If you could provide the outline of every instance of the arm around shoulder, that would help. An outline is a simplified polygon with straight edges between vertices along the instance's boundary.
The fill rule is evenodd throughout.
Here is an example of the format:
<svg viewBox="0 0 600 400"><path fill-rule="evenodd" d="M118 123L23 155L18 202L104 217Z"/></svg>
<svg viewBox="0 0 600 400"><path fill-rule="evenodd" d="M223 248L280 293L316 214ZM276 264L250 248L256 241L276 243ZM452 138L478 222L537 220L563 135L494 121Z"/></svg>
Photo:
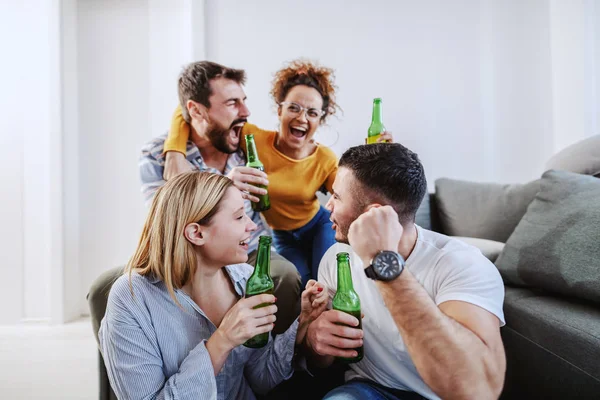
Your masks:
<svg viewBox="0 0 600 400"><path fill-rule="evenodd" d="M190 136L190 127L183 117L181 105L178 105L173 114L170 128L168 136L164 146L164 153L172 151L186 155L186 146Z"/></svg>

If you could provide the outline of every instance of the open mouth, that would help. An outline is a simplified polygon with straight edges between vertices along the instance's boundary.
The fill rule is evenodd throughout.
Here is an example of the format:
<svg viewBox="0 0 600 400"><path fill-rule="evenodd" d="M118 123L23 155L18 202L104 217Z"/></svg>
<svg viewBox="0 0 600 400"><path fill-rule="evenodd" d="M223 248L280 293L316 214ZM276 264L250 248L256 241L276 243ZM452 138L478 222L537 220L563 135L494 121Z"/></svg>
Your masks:
<svg viewBox="0 0 600 400"><path fill-rule="evenodd" d="M244 124L243 123L239 123L241 124L234 125L231 130L237 139L238 138L239 138L241 134L242 129Z"/></svg>
<svg viewBox="0 0 600 400"><path fill-rule="evenodd" d="M239 245L243 247L246 251L248 249L248 245L250 240L250 238L247 238L239 242Z"/></svg>
<svg viewBox="0 0 600 400"><path fill-rule="evenodd" d="M290 125L290 132L294 137L301 138L305 136L307 134L308 130L307 128L298 126L294 127L291 127Z"/></svg>

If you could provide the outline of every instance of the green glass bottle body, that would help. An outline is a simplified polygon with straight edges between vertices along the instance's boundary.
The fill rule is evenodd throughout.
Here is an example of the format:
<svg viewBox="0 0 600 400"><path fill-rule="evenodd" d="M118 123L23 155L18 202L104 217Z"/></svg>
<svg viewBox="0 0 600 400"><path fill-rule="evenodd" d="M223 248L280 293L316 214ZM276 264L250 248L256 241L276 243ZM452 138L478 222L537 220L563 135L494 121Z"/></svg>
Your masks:
<svg viewBox="0 0 600 400"><path fill-rule="evenodd" d="M376 143L381 134L386 131L382 121L382 102L381 98L375 98L373 101L372 122L368 129L367 144L371 144Z"/></svg>
<svg viewBox="0 0 600 400"><path fill-rule="evenodd" d="M253 135L249 134L250 135L245 135L246 146L247 152L247 162L246 166L257 169L264 172L264 167L262 163L259 159L257 150ZM255 211L260 212L265 211L270 209L270 199L268 193L264 195L254 195L259 198L259 202L251 202L252 208ZM268 189L263 185L255 184L254 186L265 189Z"/></svg>
<svg viewBox="0 0 600 400"><path fill-rule="evenodd" d="M270 249L272 240L270 236L259 236L259 244L254 271L248 280L246 286L246 298L266 293L273 294L274 288L274 283L270 275ZM268 342L269 333L267 332L255 336L244 343L244 346L252 348L260 348L265 346ZM259 308L271 305L271 303L263 303L254 308Z"/></svg>
<svg viewBox="0 0 600 400"><path fill-rule="evenodd" d="M355 317L359 322L358 327L352 327L362 329L361 305L359 295L354 291L349 258L349 253L342 252L337 254L337 291L332 301L332 308L349 314ZM353 363L358 362L363 359L364 351L363 346L355 349L357 352L357 356L352 358L338 358L345 363Z"/></svg>

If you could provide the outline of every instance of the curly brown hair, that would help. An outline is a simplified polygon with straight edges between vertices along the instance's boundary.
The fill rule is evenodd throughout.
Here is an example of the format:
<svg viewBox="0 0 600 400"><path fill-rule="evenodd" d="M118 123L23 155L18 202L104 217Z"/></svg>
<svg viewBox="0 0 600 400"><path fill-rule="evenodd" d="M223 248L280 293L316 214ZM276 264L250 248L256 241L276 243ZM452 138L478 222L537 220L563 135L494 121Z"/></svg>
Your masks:
<svg viewBox="0 0 600 400"><path fill-rule="evenodd" d="M272 85L271 95L277 105L283 102L288 93L294 86L303 85L314 88L321 94L323 101L323 111L326 111L321 118L321 122L325 122L327 117L336 113L336 111L341 109L335 100L335 94L337 87L334 82L335 75L333 69L319 66L319 65L310 61L300 59L292 61L286 66L275 73Z"/></svg>

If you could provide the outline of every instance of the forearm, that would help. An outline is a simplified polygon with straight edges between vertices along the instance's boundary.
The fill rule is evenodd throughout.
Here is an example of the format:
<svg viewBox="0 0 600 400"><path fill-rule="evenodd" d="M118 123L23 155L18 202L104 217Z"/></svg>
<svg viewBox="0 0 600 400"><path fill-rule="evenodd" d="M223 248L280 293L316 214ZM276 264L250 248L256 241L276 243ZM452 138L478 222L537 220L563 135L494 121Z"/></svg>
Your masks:
<svg viewBox="0 0 600 400"><path fill-rule="evenodd" d="M169 131L167 139L164 144L164 152L177 152L185 156L186 152L186 147L190 132L189 124L184 119L182 113L181 106L178 105L172 117L171 127Z"/></svg>
<svg viewBox="0 0 600 400"><path fill-rule="evenodd" d="M299 324L297 320L290 326L286 332L277 336L274 340L270 340L266 347L256 352L256 355L251 358L245 368L245 375L252 388L256 393L263 394L269 391L284 380L290 378L293 372L293 359L295 351L295 340Z"/></svg>
<svg viewBox="0 0 600 400"><path fill-rule="evenodd" d="M443 313L433 301L425 290L409 271L405 270L399 278L391 282L378 282L378 287L403 339L409 353L419 373L427 384L442 398L492 398L497 397L491 382L502 371L496 371L492 352L482 340L471 331Z"/></svg>
<svg viewBox="0 0 600 400"><path fill-rule="evenodd" d="M206 348L210 356L210 358L214 371L214 376L218 375L232 350L232 348L226 344L220 335L218 329L209 339L206 343Z"/></svg>
<svg viewBox="0 0 600 400"><path fill-rule="evenodd" d="M143 337L128 331L131 336L126 343L102 340L102 352L112 387L119 398L128 399L157 399L172 400L182 398L200 398L217 394L217 388L211 361L204 342L197 345L182 362L177 372L169 377L165 376L162 367L162 361L157 357L149 357L151 346L144 346Z"/></svg>

